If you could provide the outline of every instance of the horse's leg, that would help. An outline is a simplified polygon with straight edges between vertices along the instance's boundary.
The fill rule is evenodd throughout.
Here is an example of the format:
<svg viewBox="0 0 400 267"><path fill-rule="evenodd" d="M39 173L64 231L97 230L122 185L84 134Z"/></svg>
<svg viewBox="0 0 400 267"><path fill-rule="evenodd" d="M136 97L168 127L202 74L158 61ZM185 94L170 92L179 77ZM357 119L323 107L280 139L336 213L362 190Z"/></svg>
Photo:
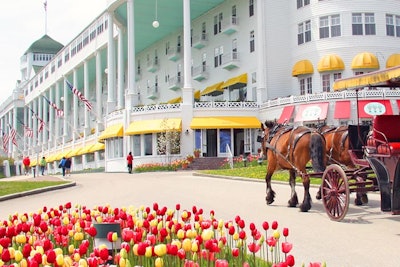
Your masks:
<svg viewBox="0 0 400 267"><path fill-rule="evenodd" d="M321 193L321 189L322 185L321 184L318 190L316 195L316 199L319 200L322 198Z"/></svg>
<svg viewBox="0 0 400 267"><path fill-rule="evenodd" d="M271 159L268 163L266 177L265 175L266 189L266 201L267 205L273 204L275 196L275 192L272 189L271 183L271 179L275 169L275 165L273 164L273 160Z"/></svg>
<svg viewBox="0 0 400 267"><path fill-rule="evenodd" d="M297 194L295 190L296 182L296 173L294 170L290 170L289 173L290 175L289 184L291 188L291 197L288 202L288 206L291 207L296 207L298 203L298 199Z"/></svg>
<svg viewBox="0 0 400 267"><path fill-rule="evenodd" d="M300 209L302 212L306 212L311 209L311 197L309 192L310 182L309 176L305 173L302 174L302 178L304 189L304 198L302 204L300 205Z"/></svg>

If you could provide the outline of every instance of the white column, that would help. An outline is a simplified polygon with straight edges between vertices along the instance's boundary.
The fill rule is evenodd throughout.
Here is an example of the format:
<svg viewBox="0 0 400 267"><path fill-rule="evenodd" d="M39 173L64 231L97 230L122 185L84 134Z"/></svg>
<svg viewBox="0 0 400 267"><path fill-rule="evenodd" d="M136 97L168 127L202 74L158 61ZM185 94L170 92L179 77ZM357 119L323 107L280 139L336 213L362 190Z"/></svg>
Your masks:
<svg viewBox="0 0 400 267"><path fill-rule="evenodd" d="M64 111L64 116L55 120L55 129L54 134L55 138L54 143L54 147L57 147L58 144L60 139L60 129L61 125L60 124L63 120L67 111L67 109L66 111L62 105L61 107L61 89L60 82L56 82L55 93L55 104ZM65 83L65 80L63 80L61 81Z"/></svg>
<svg viewBox="0 0 400 267"><path fill-rule="evenodd" d="M26 108L24 108L23 113L24 113L24 117L23 121L24 125L29 127L31 124L31 119L29 119L29 113L30 111ZM32 138L25 137L25 134L23 134L24 145L23 149L24 155L26 155L28 147L30 147L31 139ZM25 130L23 130L23 133L25 133ZM29 125L28 123L29 121Z"/></svg>
<svg viewBox="0 0 400 267"><path fill-rule="evenodd" d="M64 106L63 108L64 112L63 131L62 129L63 137L63 145L65 145L65 144L68 139L69 133L70 133L68 125L68 119L69 121L71 107L70 106L68 94L70 90L67 85L66 83L66 79L65 77L64 84L64 89L63 98Z"/></svg>
<svg viewBox="0 0 400 267"><path fill-rule="evenodd" d="M43 104L42 97L40 96L36 99L38 106L36 113L41 120L43 120L44 123L46 123L43 117ZM38 140L37 144L40 145L44 144L43 143L43 137L45 129L45 127L43 127L42 131L39 133L38 131ZM38 130L40 126L39 120L38 123Z"/></svg>
<svg viewBox="0 0 400 267"><path fill-rule="evenodd" d="M97 126L96 132L97 134L104 129L103 122L104 121L99 119L103 118L102 108L102 91L103 83L102 85L103 72L102 68L101 55L99 51L96 51L96 112L97 116L96 121L96 128Z"/></svg>
<svg viewBox="0 0 400 267"><path fill-rule="evenodd" d="M20 139L19 134L17 130L17 109L15 106L13 109L13 114L12 123L11 125L16 132L17 132L16 137L17 143L21 144L20 143ZM11 143L13 147L13 153L12 155L15 159L18 153L18 148L17 146L16 146L11 142ZM20 150L22 148L20 147L19 147Z"/></svg>
<svg viewBox="0 0 400 267"><path fill-rule="evenodd" d="M31 113L31 114L33 121L33 139L32 146L30 148L37 146L38 142L38 120L35 115ZM37 105L37 99L36 99L32 101L32 110L36 113L34 114L38 114Z"/></svg>
<svg viewBox="0 0 400 267"><path fill-rule="evenodd" d="M107 113L114 111L115 107L115 72L115 56L114 33L114 23L113 14L109 13L108 20L108 41L107 60L108 90L107 109Z"/></svg>
<svg viewBox="0 0 400 267"><path fill-rule="evenodd" d="M83 93L88 100L90 101L91 97L89 87L89 71L88 62L86 59L84 62L84 93ZM85 137L89 135L90 133L90 127L89 112L84 104L84 135Z"/></svg>
<svg viewBox="0 0 400 267"><path fill-rule="evenodd" d="M42 132L42 141L43 149L48 150L49 146L49 144L48 139L49 141L48 135L51 128L50 125L50 121L48 117L49 104L48 103L45 98L41 96L40 98L41 98L40 100L42 104L42 115L41 115L43 120L46 124ZM54 110L52 107L50 108Z"/></svg>
<svg viewBox="0 0 400 267"><path fill-rule="evenodd" d="M124 108L125 89L124 80L125 73L124 62L124 38L123 34L124 30L122 28L118 28L118 76L117 83L118 81L117 92L117 97L118 95L117 102L117 109L121 109Z"/></svg>
<svg viewBox="0 0 400 267"><path fill-rule="evenodd" d="M49 129L48 145L48 149L51 149L53 146L54 139L55 119L56 118L55 113L56 112L54 108L49 106L49 124L48 131ZM53 85L49 90L49 95L48 97L51 102L55 104L58 108L60 107L56 104L55 97L55 89Z"/></svg>
<svg viewBox="0 0 400 267"><path fill-rule="evenodd" d="M265 32L266 32L265 25L264 10L265 12L264 0L257 0L256 6L257 18L257 25L255 38L256 38L255 48L257 56L257 103L261 105L264 101L268 99L268 94L266 86L266 78L267 80L266 73L267 73L266 68L267 64L264 63L267 62L266 56L265 45L266 41Z"/></svg>
<svg viewBox="0 0 400 267"><path fill-rule="evenodd" d="M132 107L139 104L138 100L139 96L135 83L135 76L136 72L135 65L135 35L134 28L135 24L134 19L134 0L127 0L127 52L128 56L127 61L128 68L127 69L127 80L128 84L127 85L128 91L125 106L128 111L132 110Z"/></svg>
<svg viewBox="0 0 400 267"><path fill-rule="evenodd" d="M181 152L183 155L187 154L191 154L193 150L194 138L193 131L189 130L189 134L185 134L186 130L191 128L189 127L193 116L193 97L194 97L193 93L191 69L191 54L190 33L191 29L190 12L190 0L183 0L183 31L184 67L184 82L182 92L183 103L182 104L182 126L181 141L183 145L181 146L182 150Z"/></svg>
<svg viewBox="0 0 400 267"><path fill-rule="evenodd" d="M80 127L79 122L79 107L78 102L80 101L77 96L73 95L72 94L73 102L73 117L72 121L73 121L71 132L72 136L71 136L74 141L79 138L77 135L79 132ZM76 89L81 90L83 89L78 88L78 81L77 72L75 68L73 71L73 83L76 88Z"/></svg>

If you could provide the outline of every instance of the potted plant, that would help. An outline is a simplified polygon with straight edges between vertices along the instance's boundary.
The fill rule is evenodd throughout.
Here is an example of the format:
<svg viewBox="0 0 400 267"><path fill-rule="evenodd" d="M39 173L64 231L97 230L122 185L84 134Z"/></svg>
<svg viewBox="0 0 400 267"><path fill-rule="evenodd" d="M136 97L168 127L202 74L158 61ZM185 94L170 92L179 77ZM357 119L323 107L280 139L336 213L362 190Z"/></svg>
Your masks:
<svg viewBox="0 0 400 267"><path fill-rule="evenodd" d="M188 156L187 154L186 160L190 163L192 163L194 159L194 156L190 154Z"/></svg>
<svg viewBox="0 0 400 267"><path fill-rule="evenodd" d="M194 157L199 158L200 157L200 153L201 153L200 149L196 148L193 153L194 155Z"/></svg>

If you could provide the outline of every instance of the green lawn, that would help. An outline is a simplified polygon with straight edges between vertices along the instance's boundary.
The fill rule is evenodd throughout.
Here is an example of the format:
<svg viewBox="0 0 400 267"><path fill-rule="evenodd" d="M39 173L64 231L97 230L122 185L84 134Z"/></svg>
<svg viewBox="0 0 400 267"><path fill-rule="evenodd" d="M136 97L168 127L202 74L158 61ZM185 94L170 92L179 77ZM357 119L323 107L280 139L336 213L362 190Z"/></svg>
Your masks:
<svg viewBox="0 0 400 267"><path fill-rule="evenodd" d="M3 183L0 179L0 196L8 195L11 194L18 193L35 189L42 188L50 186L54 186L68 183L69 182L59 181L5 181Z"/></svg>

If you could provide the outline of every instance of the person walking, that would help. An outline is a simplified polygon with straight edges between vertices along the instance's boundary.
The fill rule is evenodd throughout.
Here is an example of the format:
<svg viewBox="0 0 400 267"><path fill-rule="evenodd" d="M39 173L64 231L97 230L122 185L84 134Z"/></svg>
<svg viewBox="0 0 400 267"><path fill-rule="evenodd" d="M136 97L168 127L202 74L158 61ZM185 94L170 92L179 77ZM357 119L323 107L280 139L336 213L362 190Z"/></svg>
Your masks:
<svg viewBox="0 0 400 267"><path fill-rule="evenodd" d="M47 162L46 161L45 157L43 156L40 162L40 168L42 176L44 176L44 172L46 165Z"/></svg>
<svg viewBox="0 0 400 267"><path fill-rule="evenodd" d="M66 163L66 159L67 158L63 157L60 162L59 164L59 168L62 168L62 176L65 177L65 173L66 169L65 165Z"/></svg>
<svg viewBox="0 0 400 267"><path fill-rule="evenodd" d="M71 176L71 165L72 163L71 158L67 158L65 163L66 175L67 176Z"/></svg>
<svg viewBox="0 0 400 267"><path fill-rule="evenodd" d="M28 175L29 174L30 166L30 160L29 156L28 156L24 158L23 161L25 175Z"/></svg>
<svg viewBox="0 0 400 267"><path fill-rule="evenodd" d="M131 173L132 173L133 159L132 152L129 152L129 153L127 157L127 162L128 172Z"/></svg>

